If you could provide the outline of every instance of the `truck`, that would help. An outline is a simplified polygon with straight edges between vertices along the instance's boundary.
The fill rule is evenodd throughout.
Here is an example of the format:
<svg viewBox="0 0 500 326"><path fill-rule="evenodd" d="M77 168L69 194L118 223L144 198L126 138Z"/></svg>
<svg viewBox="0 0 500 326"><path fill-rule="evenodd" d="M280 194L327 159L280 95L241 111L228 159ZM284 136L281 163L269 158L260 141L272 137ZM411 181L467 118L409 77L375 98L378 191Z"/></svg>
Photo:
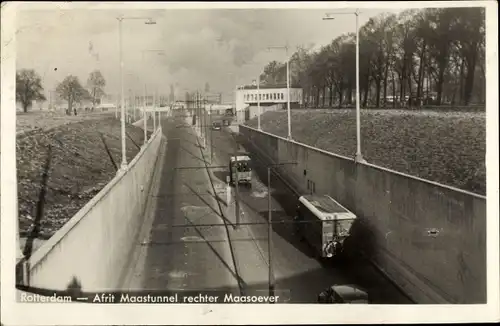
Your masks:
<svg viewBox="0 0 500 326"><path fill-rule="evenodd" d="M336 257L342 256L345 246L346 239L349 239L352 226L357 217L351 212L331 197L327 195L308 194L300 197L295 218L295 229L301 240L306 241L315 251L321 260L329 260Z"/></svg>
<svg viewBox="0 0 500 326"><path fill-rule="evenodd" d="M235 185L237 181L239 185L241 183L251 186L252 175L251 160L249 156L242 154L243 155L237 154L239 155L231 155L229 165L229 170L230 184Z"/></svg>

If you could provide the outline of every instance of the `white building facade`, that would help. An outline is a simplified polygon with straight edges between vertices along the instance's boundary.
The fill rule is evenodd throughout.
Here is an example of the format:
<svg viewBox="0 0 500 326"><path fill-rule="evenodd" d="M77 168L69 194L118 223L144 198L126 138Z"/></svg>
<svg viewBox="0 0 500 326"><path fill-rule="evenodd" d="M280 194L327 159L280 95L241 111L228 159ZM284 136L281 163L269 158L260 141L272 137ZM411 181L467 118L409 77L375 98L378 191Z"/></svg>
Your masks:
<svg viewBox="0 0 500 326"><path fill-rule="evenodd" d="M235 108L238 119L242 121L254 118L259 114L257 107L259 101L261 107L260 112L263 113L267 111L281 109L286 107L288 99L287 87L278 87L262 86L258 89L255 85L239 87L235 92ZM290 88L290 104L295 107L303 104L303 90L300 88Z"/></svg>

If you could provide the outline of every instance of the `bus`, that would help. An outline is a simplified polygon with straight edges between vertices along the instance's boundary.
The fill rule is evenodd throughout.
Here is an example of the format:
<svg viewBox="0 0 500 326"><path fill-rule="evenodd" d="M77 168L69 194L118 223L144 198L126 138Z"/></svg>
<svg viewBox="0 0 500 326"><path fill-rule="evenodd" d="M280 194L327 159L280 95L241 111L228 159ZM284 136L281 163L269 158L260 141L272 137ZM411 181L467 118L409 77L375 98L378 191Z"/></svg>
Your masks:
<svg viewBox="0 0 500 326"><path fill-rule="evenodd" d="M247 186L251 186L252 174L252 170L250 165L251 161L250 157L247 155L235 155L231 156L229 164L230 183L234 185L236 181L239 183L243 183L247 185Z"/></svg>
<svg viewBox="0 0 500 326"><path fill-rule="evenodd" d="M310 244L322 260L340 256L343 253L345 240L350 236L350 232L353 224L357 216L348 210L328 195L323 195L309 194L300 197L295 219L296 231L302 240Z"/></svg>

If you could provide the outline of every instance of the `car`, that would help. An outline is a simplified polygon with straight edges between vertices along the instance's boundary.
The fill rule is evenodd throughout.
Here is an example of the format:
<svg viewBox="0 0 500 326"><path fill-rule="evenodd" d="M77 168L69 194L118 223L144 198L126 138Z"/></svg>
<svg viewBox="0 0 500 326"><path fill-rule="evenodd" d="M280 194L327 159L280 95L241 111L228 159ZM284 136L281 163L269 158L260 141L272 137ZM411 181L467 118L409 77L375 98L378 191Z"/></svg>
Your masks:
<svg viewBox="0 0 500 326"><path fill-rule="evenodd" d="M345 285L333 285L329 287L323 291L318 295L318 303L351 304L369 304L370 300L367 291L359 286L351 284Z"/></svg>
<svg viewBox="0 0 500 326"><path fill-rule="evenodd" d="M214 122L212 125L212 129L215 130L221 130L221 123L219 122Z"/></svg>

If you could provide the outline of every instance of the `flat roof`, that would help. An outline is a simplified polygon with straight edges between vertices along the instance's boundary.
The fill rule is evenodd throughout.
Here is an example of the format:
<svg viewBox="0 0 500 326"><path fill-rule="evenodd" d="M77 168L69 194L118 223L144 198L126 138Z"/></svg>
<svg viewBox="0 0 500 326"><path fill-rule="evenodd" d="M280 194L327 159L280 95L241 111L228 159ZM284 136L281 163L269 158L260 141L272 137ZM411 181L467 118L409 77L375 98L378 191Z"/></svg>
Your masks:
<svg viewBox="0 0 500 326"><path fill-rule="evenodd" d="M251 157L243 155L241 156L233 156L231 157L231 161L235 161L236 157L237 159L237 161L249 161Z"/></svg>
<svg viewBox="0 0 500 326"><path fill-rule="evenodd" d="M319 210L320 212L329 214L332 213L343 213L347 210L329 197L325 195L317 195L311 194L309 195L304 195L303 197Z"/></svg>
<svg viewBox="0 0 500 326"><path fill-rule="evenodd" d="M282 85L259 85L259 89L263 89L261 90L268 89L287 89L287 88L286 84ZM252 90L257 89L257 86L251 85L244 85L246 86L241 86L236 90ZM290 89L302 89L302 87L298 86L294 86L290 85Z"/></svg>
<svg viewBox="0 0 500 326"><path fill-rule="evenodd" d="M358 286L349 284L347 285L333 285L332 288L338 295L345 299L350 300L368 300L368 293L363 289Z"/></svg>

